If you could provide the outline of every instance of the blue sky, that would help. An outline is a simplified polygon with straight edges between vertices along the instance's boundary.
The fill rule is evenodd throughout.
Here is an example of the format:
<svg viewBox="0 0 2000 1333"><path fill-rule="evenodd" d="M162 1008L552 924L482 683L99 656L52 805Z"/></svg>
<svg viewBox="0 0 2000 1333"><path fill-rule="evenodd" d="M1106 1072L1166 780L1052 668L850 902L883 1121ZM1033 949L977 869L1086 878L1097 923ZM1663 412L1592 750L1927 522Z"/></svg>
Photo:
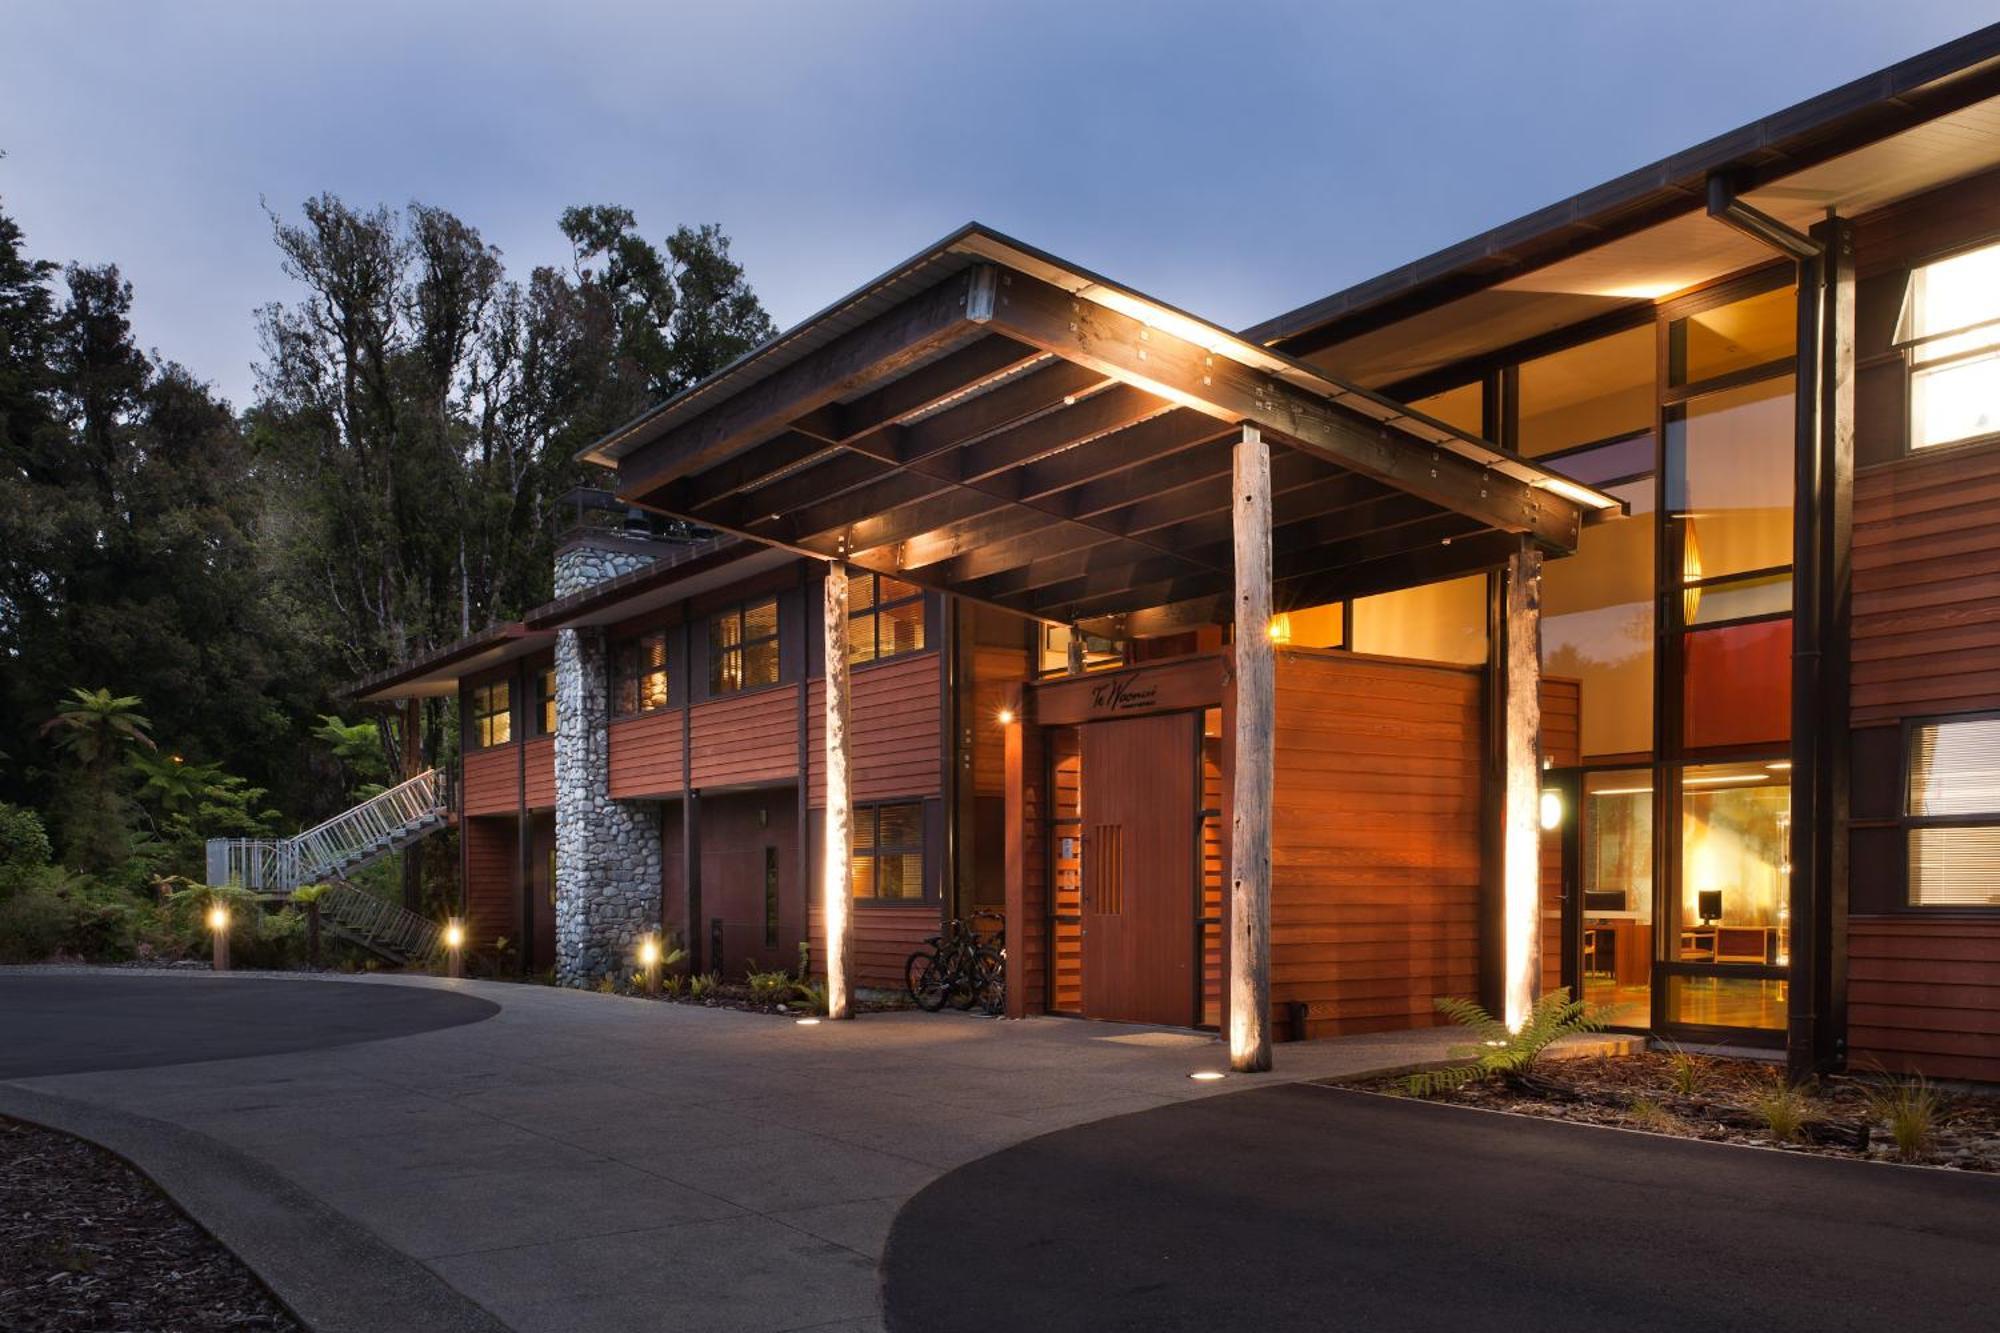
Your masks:
<svg viewBox="0 0 2000 1333"><path fill-rule="evenodd" d="M288 296L260 200L291 217L306 196L328 189L357 204L425 202L453 209L502 249L512 270L569 260L555 220L569 203L622 202L656 238L684 220L721 222L774 318L789 324L973 217L1230 326L1276 314L1978 27L1994 17L1991 0L1687 0L1671 5L1605 0L1159 3L739 0L735 3L236 3L9 0L0 63L0 195L40 257L117 262L136 285L139 339L184 362L242 406L251 392L255 307Z"/></svg>

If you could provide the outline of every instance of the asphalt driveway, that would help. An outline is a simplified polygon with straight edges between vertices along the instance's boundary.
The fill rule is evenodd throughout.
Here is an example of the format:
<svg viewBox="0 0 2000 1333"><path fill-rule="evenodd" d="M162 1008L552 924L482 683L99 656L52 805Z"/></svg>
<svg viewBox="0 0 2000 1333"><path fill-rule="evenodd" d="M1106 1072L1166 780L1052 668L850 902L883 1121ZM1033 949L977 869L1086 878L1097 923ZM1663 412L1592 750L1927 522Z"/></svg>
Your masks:
<svg viewBox="0 0 2000 1333"><path fill-rule="evenodd" d="M1189 1079L1224 1062L1218 1042L1202 1034L1048 1019L1008 1022L903 1012L803 1027L786 1018L517 985L416 978L299 979L0 968L0 1111L78 1132L130 1157L253 1267L308 1322L320 1330L675 1329L868 1333L881 1327L880 1255L898 1210L941 1174L1046 1131L1207 1096L1239 1085ZM1421 1032L1281 1048L1277 1078L1317 1077L1437 1057L1445 1039Z"/></svg>
<svg viewBox="0 0 2000 1333"><path fill-rule="evenodd" d="M1722 1146L1506 1116L1304 1085L1268 1087L1065 1129L974 1162L931 1184L899 1214L883 1261L888 1327L898 1333L973 1326L1011 1330L1431 1330L1443 1328L1638 1333L1648 1330L1953 1331L1993 1326L2000 1255L2000 1179Z"/></svg>

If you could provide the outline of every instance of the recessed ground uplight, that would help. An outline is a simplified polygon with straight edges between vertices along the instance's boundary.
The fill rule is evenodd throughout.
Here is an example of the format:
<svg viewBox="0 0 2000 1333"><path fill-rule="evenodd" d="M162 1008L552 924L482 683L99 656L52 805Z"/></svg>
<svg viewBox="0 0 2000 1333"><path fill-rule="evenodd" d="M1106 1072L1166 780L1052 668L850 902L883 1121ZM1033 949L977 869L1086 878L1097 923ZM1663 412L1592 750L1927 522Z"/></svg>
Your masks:
<svg viewBox="0 0 2000 1333"><path fill-rule="evenodd" d="M821 1020L816 1017L803 1017L796 1020L796 1024L800 1026L818 1026Z"/></svg>
<svg viewBox="0 0 2000 1333"><path fill-rule="evenodd" d="M1203 1070L1190 1073L1188 1077L1195 1081L1219 1081L1225 1077L1224 1072L1211 1070Z"/></svg>

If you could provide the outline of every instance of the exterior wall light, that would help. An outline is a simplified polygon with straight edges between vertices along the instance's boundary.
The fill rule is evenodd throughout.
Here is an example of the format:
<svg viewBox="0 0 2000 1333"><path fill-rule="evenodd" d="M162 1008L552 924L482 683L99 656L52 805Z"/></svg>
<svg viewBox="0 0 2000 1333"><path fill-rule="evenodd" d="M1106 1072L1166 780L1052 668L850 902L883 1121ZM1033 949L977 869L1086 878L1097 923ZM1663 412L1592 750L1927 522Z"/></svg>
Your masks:
<svg viewBox="0 0 2000 1333"><path fill-rule="evenodd" d="M1270 620L1268 627L1268 636L1273 643L1281 646L1290 644L1293 636L1291 617L1288 613L1279 613Z"/></svg>
<svg viewBox="0 0 2000 1333"><path fill-rule="evenodd" d="M229 970L229 933L231 921L229 908L219 900L211 904L206 915L206 923L212 935L212 969L217 972Z"/></svg>
<svg viewBox="0 0 2000 1333"><path fill-rule="evenodd" d="M1016 715L1013 709L1009 707L1003 707L996 713L996 721L1003 726L1012 725L1016 719Z"/></svg>
<svg viewBox="0 0 2000 1333"><path fill-rule="evenodd" d="M1564 803L1560 791L1545 788L1540 794L1539 817L1540 827L1545 831L1553 831L1561 826L1564 816Z"/></svg>

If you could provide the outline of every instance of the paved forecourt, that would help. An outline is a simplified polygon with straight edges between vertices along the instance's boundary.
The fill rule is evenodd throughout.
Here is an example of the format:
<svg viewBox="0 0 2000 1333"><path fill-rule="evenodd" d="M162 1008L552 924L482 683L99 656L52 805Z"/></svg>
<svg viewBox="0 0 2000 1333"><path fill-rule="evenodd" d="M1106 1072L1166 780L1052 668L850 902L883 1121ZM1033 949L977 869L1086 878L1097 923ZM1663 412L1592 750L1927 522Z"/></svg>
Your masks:
<svg viewBox="0 0 2000 1333"><path fill-rule="evenodd" d="M1277 1075L1200 1083L1188 1074L1226 1066L1220 1043L1202 1034L1051 1019L1010 1022L902 1012L807 1026L782 1018L520 985L413 978L292 979L51 969L0 969L0 1014L35 1014L34 1024L0 1023L0 1111L72 1128L122 1151L157 1178L318 1328L408 1328L413 1308L435 1329L494 1327L543 1330L670 1326L716 1330L879 1329L882 1315L877 1266L898 1209L944 1172L1051 1130L1265 1083L1436 1059L1447 1038L1430 1031L1279 1048ZM54 1033L61 1023L86 1036L87 1052L69 1051Z"/></svg>
<svg viewBox="0 0 2000 1333"><path fill-rule="evenodd" d="M1989 1176L1816 1157L1555 1122L1293 1083L1065 1129L951 1172L916 1197L897 1220L884 1263L888 1326L897 1333L944 1329L970 1309L984 1328L1044 1330L1367 1330L1502 1329L1586 1333L1682 1333L1689 1329L1779 1333L1948 1333L1993 1325L1994 1259L2000 1252L2000 1181Z"/></svg>

